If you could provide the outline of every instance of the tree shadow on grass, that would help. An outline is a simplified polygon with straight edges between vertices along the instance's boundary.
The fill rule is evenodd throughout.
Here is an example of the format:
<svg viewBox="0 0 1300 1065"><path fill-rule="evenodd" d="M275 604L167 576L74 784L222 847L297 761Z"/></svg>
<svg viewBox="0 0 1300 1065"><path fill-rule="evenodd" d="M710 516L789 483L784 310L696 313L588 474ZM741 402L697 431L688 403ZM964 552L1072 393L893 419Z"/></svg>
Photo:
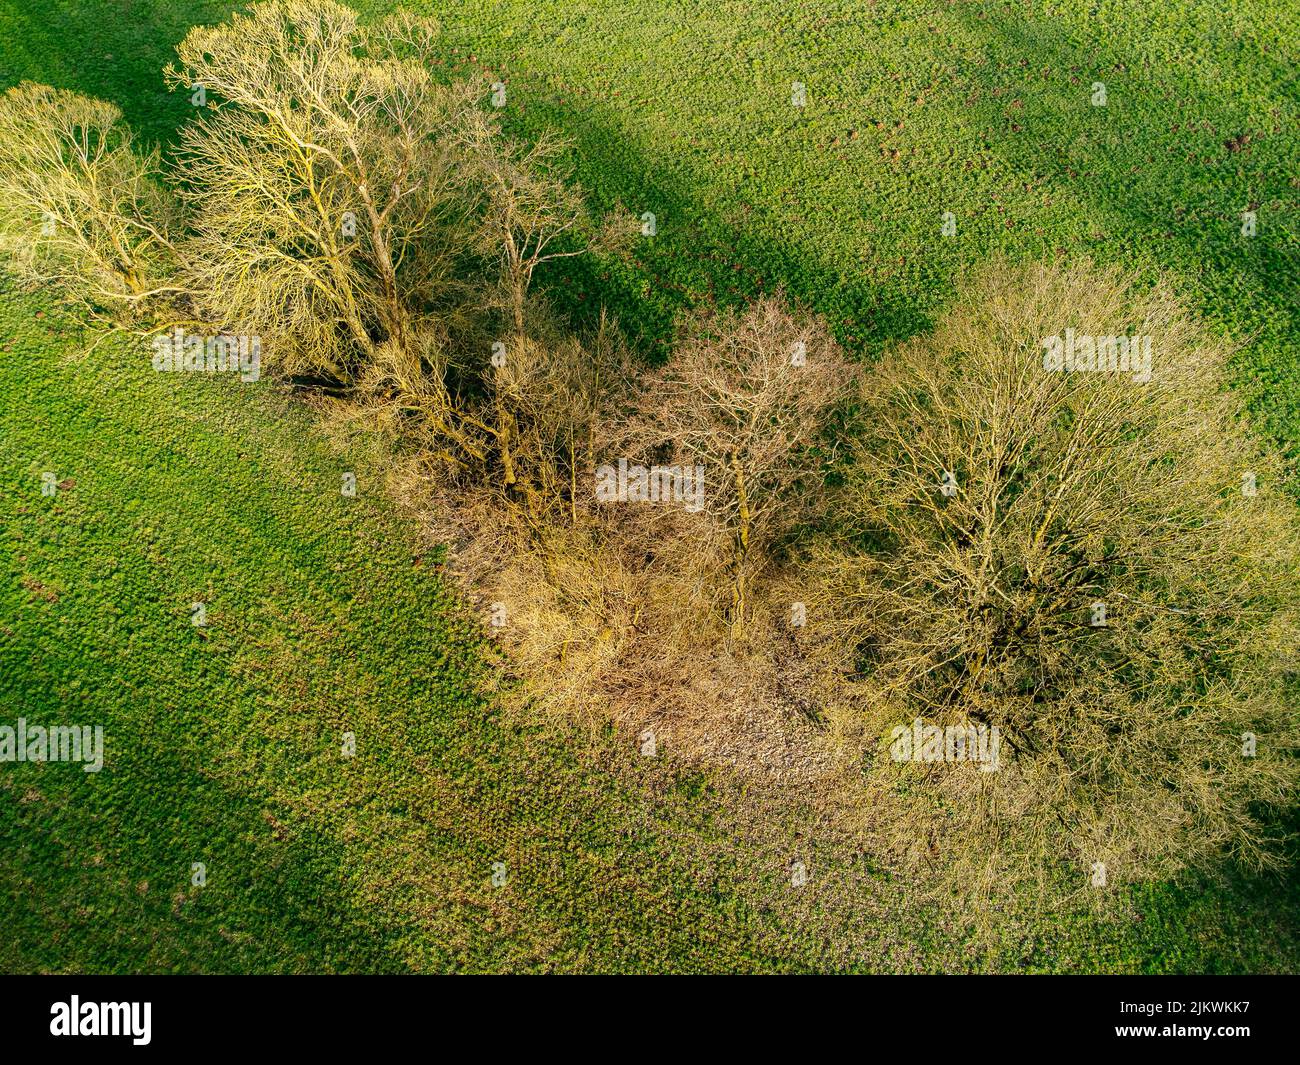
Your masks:
<svg viewBox="0 0 1300 1065"><path fill-rule="evenodd" d="M594 212L621 207L640 217L643 211L653 212L657 233L639 238L628 264L586 257L565 261L541 279L541 285L577 323L591 324L603 307L615 316L639 349L654 359L663 358L672 345L674 322L683 310L711 306L737 306L779 289L824 317L837 337L850 351L877 351L888 342L905 339L932 326L928 311L902 281L872 282L796 239L780 240L705 207L691 189L700 187L695 178L675 178L621 135L616 111L605 104L587 101L580 110L559 103L542 87L528 101L528 120L511 124L524 137L550 126L572 139L572 156Z"/></svg>
<svg viewBox="0 0 1300 1065"><path fill-rule="evenodd" d="M1098 259L1175 274L1210 325L1252 345L1237 359L1237 380L1276 443L1293 457L1300 455L1300 366L1293 349L1300 332L1300 196L1295 179L1299 158L1294 106L1274 106L1252 124L1243 107L1233 108L1170 66L1136 65L1122 41L1094 40L1085 58L1058 22L1020 19L1000 9L962 9L966 30L986 47L991 62L970 68L977 101L954 117L976 136L986 138L1014 168L1025 174L1045 175L1090 206L1105 222L1104 241L1091 252ZM1257 212L1257 235L1243 236L1244 211ZM1106 86L1105 106L1091 104L1094 81ZM1022 107L1013 113L1007 105L1013 95Z"/></svg>
<svg viewBox="0 0 1300 1065"><path fill-rule="evenodd" d="M167 143L193 108L186 93L167 91L161 70L175 58L175 47L192 25L217 23L245 4L203 0L49 0L35 5L28 0L0 0L0 25L5 29L0 49L0 89L24 80L43 82L109 101L120 107L134 131L148 143Z"/></svg>
<svg viewBox="0 0 1300 1065"><path fill-rule="evenodd" d="M28 684L6 718L23 715L32 723L75 723L87 718L105 726L106 767L97 775L64 763L8 765L0 785L0 893L4 903L7 946L0 953L7 971L107 972L284 973L404 971L399 932L350 897L338 871L344 858L338 841L304 821L277 822L269 797L225 788L203 763L161 730L145 735L137 722L107 721L90 699L76 712L50 688ZM206 885L193 885L194 862L205 866Z"/></svg>

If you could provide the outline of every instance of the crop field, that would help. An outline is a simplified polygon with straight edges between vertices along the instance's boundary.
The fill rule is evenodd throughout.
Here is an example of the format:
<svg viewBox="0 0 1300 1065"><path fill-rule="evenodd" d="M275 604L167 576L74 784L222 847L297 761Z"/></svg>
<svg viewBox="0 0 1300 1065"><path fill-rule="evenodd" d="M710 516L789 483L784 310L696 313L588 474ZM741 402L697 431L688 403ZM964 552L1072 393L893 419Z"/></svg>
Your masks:
<svg viewBox="0 0 1300 1065"><path fill-rule="evenodd" d="M110 738L102 774L56 764L0 766L0 972L1293 972L1300 969L1300 878L1232 873L1133 887L1113 910L1010 904L976 929L917 901L910 884L843 840L814 802L666 758L646 760L622 732L549 719L526 723L495 705L497 651L449 572L450 555L387 490L387 454L378 442L329 434L284 383L153 372L145 345L97 336L52 299L0 273L0 717L101 722ZM654 225L624 261L566 259L538 274L543 290L574 324L589 325L608 307L645 361L663 360L682 311L782 291L824 317L851 358L868 363L890 344L930 330L964 272L1000 253L1015 261L1080 256L1170 278L1210 327L1242 343L1231 374L1273 446L1300 459L1300 22L1288 0L1098 0L1095 4L867 0L576 3L563 0L409 1L443 23L447 73L480 71L506 87L505 126L523 139L561 130L578 181L597 209L623 207ZM146 143L172 144L191 104L160 76L189 26L222 21L237 5L186 0L0 0L0 90L33 79L114 102ZM802 891L788 884L792 853L817 872ZM340 735L364 735L355 758L339 758ZM344 473L356 473L356 498L339 493ZM395 5L353 2L369 18Z"/></svg>

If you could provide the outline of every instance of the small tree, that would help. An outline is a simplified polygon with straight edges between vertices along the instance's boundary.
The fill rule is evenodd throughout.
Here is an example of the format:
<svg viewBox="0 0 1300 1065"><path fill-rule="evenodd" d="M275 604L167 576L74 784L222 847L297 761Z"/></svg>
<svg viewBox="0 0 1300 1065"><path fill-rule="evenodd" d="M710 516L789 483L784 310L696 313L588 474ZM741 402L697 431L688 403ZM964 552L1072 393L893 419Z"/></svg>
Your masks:
<svg viewBox="0 0 1300 1065"><path fill-rule="evenodd" d="M773 549L820 499L827 455L822 435L836 404L849 392L855 373L820 320L788 309L779 294L762 298L743 311L698 317L687 326L669 363L646 378L641 389L639 414L629 435L647 454L666 453L675 461L704 467L706 508L725 552L729 589L728 619L734 636L744 627L753 578L771 561Z"/></svg>
<svg viewBox="0 0 1300 1065"><path fill-rule="evenodd" d="M583 232L586 209L581 191L571 181L571 174L559 164L568 142L547 130L531 146L502 137L495 117L479 113L465 131L465 142L484 190L484 206L478 233L479 248L489 260L497 258L500 292L516 339L524 337L526 329L525 316L528 293L537 267L548 261L579 256L587 250Z"/></svg>
<svg viewBox="0 0 1300 1065"><path fill-rule="evenodd" d="M573 361L583 351L569 342L529 337L529 294L537 269L547 262L625 249L635 226L627 213L614 211L598 227L589 216L582 190L573 182L571 172L561 161L569 143L547 130L531 146L502 136L496 116L474 111L468 118L462 136L482 198L476 237L477 250L489 262L495 262L497 277L496 303L506 312L510 333L501 359L495 362L489 380L493 403L492 425L501 463L503 488L524 498L530 511L535 513L543 496L554 500L553 486L529 483L518 467L532 459L536 471L541 473L537 414L549 406L573 409L567 400L590 388L578 385L577 375L598 379L598 368ZM537 325L545 332L549 316L543 312Z"/></svg>
<svg viewBox="0 0 1300 1065"><path fill-rule="evenodd" d="M876 757L868 763L876 811L900 803L895 842L964 866L967 885L986 885L1067 860L1086 870L1100 863L1113 879L1168 873L1226 850L1255 866L1273 861L1264 810L1285 803L1297 783L1294 652L1300 632L1298 528L1279 462L1256 445L1222 376L1226 351L1196 326L1164 285L1147 291L1116 271L1085 266L994 269L960 291L957 306L933 333L885 357L864 383L853 473L837 504L841 533L818 551L806 571L815 625L844 682L830 704L837 725ZM939 728L997 727L1003 763L999 769L890 758L890 738L917 720Z"/></svg>
<svg viewBox="0 0 1300 1065"><path fill-rule="evenodd" d="M0 242L21 274L36 283L52 285L95 315L119 323L146 320L161 302L179 295L173 284L175 208L158 181L158 152L137 152L131 133L116 106L71 92L25 82L0 95Z"/></svg>

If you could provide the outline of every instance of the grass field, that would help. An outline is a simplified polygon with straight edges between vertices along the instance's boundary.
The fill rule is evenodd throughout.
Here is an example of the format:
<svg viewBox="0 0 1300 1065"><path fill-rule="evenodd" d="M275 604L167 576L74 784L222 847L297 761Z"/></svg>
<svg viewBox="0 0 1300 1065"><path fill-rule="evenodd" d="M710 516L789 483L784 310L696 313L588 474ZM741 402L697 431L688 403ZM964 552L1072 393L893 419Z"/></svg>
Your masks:
<svg viewBox="0 0 1300 1065"><path fill-rule="evenodd" d="M86 340L41 297L0 293L0 481L4 488L3 582L0 586L0 718L104 723L110 752L101 775L58 764L5 766L0 784L0 969L90 971L769 970L1294 971L1300 968L1300 888L1267 880L1159 886L1137 892L1117 916L1003 914L983 941L913 906L907 884L888 878L798 806L653 759L614 737L504 721L478 689L486 652L474 619L440 575L442 556L382 495L382 457L335 450L279 388L153 373L144 352L111 343L80 359ZM1300 374L1297 370L1297 35L1283 3L1098 5L628 3L608 10L565 3L419 4L446 19L449 60L487 67L508 83L510 121L523 134L553 124L572 134L580 176L596 201L656 213L658 229L629 264L602 274L580 266L549 276L551 291L578 318L605 302L651 355L665 343L676 311L700 300L732 301L782 285L826 315L849 348L867 358L884 342L925 328L961 269L996 250L1039 259L1063 250L1170 272L1217 327L1254 342L1239 360L1239 379L1280 447L1300 452ZM0 1L0 86L30 77L115 101L146 137L167 140L190 105L164 90L159 71L189 24L220 19L230 4ZM1240 213L1257 203L1258 235L1242 237ZM796 857L814 872L803 890L788 884ZM358 471L358 499L338 493L342 471ZM339 756L343 731L359 735L357 758ZM52 500L39 492L45 470L64 485ZM207 603L207 628L190 624L191 602ZM807 85L807 107L790 106L791 82ZM192 862L207 865L207 886L190 886ZM1091 105L1092 82L1107 84L1107 106ZM940 236L942 212L956 216L957 236Z"/></svg>

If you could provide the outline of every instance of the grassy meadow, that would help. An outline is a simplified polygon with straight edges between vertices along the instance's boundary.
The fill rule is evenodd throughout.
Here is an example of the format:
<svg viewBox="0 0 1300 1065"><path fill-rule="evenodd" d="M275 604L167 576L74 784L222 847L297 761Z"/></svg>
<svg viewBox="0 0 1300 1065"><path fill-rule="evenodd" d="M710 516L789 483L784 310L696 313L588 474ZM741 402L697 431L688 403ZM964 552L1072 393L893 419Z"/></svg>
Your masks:
<svg viewBox="0 0 1300 1065"><path fill-rule="evenodd" d="M916 904L913 891L840 835L814 801L638 755L630 737L504 717L489 694L493 653L474 611L454 593L443 551L386 494L383 454L326 438L282 385L153 372L146 348L95 338L43 297L0 283L0 718L103 723L108 751L102 774L54 763L0 769L0 970L93 972L766 971L1296 972L1300 967L1300 882L1236 877L1136 889L1109 914L1030 907L997 914L982 934ZM1300 455L1300 135L1300 25L1282 0L1015 4L734 0L718 3L416 2L445 22L448 70L482 69L507 85L507 124L524 137L551 125L571 136L577 175L596 204L654 213L657 229L624 265L561 264L541 281L576 322L608 306L648 359L665 351L679 311L711 300L728 305L779 287L813 306L857 358L928 328L962 271L996 252L1030 260L1080 253L1170 275L1213 326L1245 343L1235 368L1263 430L1289 456ZM167 143L191 106L159 73L190 24L220 21L234 5L185 0L0 0L0 89L33 78L115 102L144 139ZM793 860L808 863L809 884L790 886ZM355 759L339 754L345 731L361 736ZM346 471L357 473L356 499L338 490ZM207 626L191 625L191 603L206 603ZM40 494L45 471L59 479L55 497ZM792 83L806 86L807 106L791 105ZM1242 235L1245 210L1257 214L1257 235ZM205 864L207 885L190 884L194 862Z"/></svg>

